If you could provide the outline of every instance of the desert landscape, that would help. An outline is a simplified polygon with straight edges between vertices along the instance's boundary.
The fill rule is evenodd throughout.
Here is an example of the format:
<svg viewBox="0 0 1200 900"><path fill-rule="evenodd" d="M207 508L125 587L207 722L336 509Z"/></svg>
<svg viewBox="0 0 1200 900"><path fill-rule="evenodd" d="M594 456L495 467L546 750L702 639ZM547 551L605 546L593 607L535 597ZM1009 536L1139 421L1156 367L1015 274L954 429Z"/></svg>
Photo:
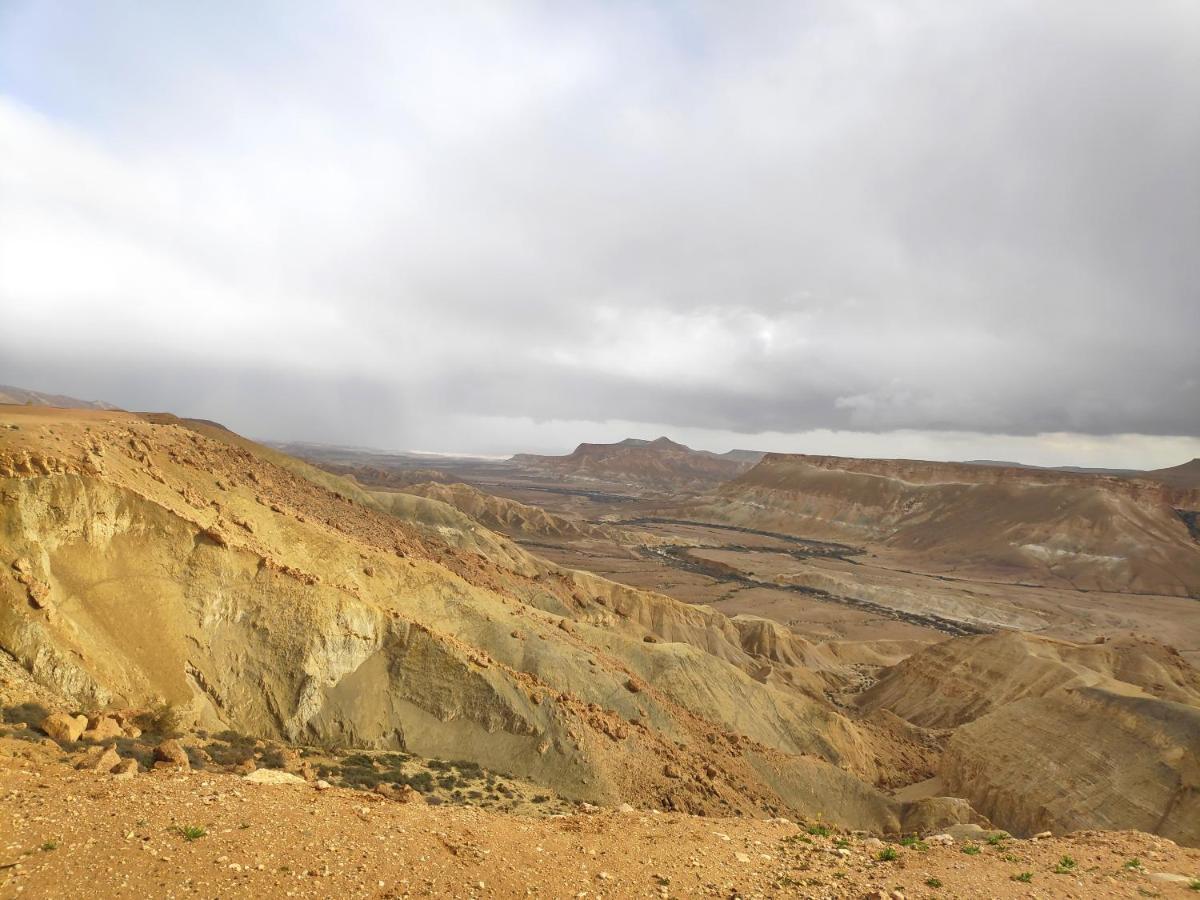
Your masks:
<svg viewBox="0 0 1200 900"><path fill-rule="evenodd" d="M1200 897L1200 28L1200 2L822 0L688 3L536 0L175 3L3 0L0 4L0 898L607 900L1021 900Z"/></svg>
<svg viewBox="0 0 1200 900"><path fill-rule="evenodd" d="M1053 891L1190 890L1200 859L1200 615L1200 543L1189 526L1199 492L1187 479L765 454L705 455L664 439L581 446L567 457L429 460L311 445L266 447L204 420L31 404L0 406L0 488L3 492L3 801L12 817L4 890L38 889L66 856L78 871L110 859L100 892L148 891L155 878L193 871L203 840L216 845L234 817L294 815L310 846L354 846L336 817L410 834L391 856L433 852L419 836L444 826L451 858L470 845L473 865L442 858L424 878L399 882L383 856L355 866L304 863L295 848L258 860L230 852L214 883L240 894L294 885L303 894L516 893L516 873L539 865L527 842L570 842L567 857L588 856L587 834L607 849L581 870L580 890L618 896L774 892L806 884L816 896L875 891L966 896L1021 896L1023 872ZM84 844L59 818L22 814L39 790L65 779L83 817L108 809L138 825ZM673 861L620 859L618 842L654 843L688 833ZM173 847L171 828L204 832ZM171 795L178 823L153 811ZM531 837L512 846L506 822ZM507 867L486 864L493 847Z"/></svg>

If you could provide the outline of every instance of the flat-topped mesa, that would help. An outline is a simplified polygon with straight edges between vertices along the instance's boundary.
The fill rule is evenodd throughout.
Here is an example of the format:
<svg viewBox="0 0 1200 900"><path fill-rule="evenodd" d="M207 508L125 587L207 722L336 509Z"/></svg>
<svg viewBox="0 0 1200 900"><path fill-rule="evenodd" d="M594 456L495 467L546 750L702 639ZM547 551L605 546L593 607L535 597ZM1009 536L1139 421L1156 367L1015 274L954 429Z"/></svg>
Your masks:
<svg viewBox="0 0 1200 900"><path fill-rule="evenodd" d="M515 464L534 470L574 479L607 482L639 487L707 490L736 477L758 462L762 455L753 451L736 450L721 454L689 448L664 436L653 440L629 438L616 443L580 443L572 453L562 456L519 454L511 458Z"/></svg>

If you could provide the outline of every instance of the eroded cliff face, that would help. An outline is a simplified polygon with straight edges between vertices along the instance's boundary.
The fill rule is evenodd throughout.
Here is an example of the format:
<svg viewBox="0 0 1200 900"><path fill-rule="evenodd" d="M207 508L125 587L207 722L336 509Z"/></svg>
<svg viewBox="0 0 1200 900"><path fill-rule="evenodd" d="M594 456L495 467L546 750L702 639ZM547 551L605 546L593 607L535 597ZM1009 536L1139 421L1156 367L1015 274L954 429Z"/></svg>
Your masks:
<svg viewBox="0 0 1200 900"><path fill-rule="evenodd" d="M1200 546L1172 504L1179 501L1164 484L1113 477L899 460L864 460L768 454L757 466L714 492L696 511L732 523L884 549L899 559L928 570L1088 589L1200 596Z"/></svg>
<svg viewBox="0 0 1200 900"><path fill-rule="evenodd" d="M0 646L35 678L85 707L134 706L164 699L188 710L198 723L293 741L404 748L420 755L463 758L549 785L568 796L611 802L631 800L696 811L793 811L883 831L896 830L904 810L870 786L879 775L872 735L785 679L757 680L764 661L747 650L739 627L718 613L551 566L433 499L380 497L216 431L124 415L58 411L10 413L0 434Z"/></svg>
<svg viewBox="0 0 1200 900"><path fill-rule="evenodd" d="M1187 846L1200 844L1200 709L1147 697L1127 696L1100 688L1073 688L1012 703L958 730L948 744L939 772L948 791L968 799L973 806L1017 835L1030 834L1046 829L1061 832L1083 829L1137 829L1162 835Z"/></svg>

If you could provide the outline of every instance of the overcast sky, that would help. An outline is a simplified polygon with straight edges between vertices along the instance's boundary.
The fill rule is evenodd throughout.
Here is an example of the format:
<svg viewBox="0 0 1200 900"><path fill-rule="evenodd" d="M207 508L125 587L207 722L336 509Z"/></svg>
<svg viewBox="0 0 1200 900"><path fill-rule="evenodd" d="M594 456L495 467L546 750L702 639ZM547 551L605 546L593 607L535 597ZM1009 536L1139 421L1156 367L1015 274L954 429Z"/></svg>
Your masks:
<svg viewBox="0 0 1200 900"><path fill-rule="evenodd" d="M1152 467L1200 456L1200 12L1197 1L705 3L79 2L4 0L0 4L0 382L217 419L250 436L483 453L568 450L578 441L667 434L700 446Z"/></svg>

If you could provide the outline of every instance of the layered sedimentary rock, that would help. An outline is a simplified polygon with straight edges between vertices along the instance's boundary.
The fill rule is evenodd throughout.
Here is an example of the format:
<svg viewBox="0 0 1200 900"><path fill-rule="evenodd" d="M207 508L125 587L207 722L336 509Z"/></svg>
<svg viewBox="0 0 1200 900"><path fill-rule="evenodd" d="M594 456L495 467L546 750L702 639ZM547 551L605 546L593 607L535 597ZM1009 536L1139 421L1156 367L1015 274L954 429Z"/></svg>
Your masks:
<svg viewBox="0 0 1200 900"><path fill-rule="evenodd" d="M1158 482L1068 472L898 460L864 460L768 453L756 467L718 489L693 511L694 515L813 538L838 541L880 549L899 562L921 570L1086 589L1200 596L1200 544L1190 531L1175 490Z"/></svg>

